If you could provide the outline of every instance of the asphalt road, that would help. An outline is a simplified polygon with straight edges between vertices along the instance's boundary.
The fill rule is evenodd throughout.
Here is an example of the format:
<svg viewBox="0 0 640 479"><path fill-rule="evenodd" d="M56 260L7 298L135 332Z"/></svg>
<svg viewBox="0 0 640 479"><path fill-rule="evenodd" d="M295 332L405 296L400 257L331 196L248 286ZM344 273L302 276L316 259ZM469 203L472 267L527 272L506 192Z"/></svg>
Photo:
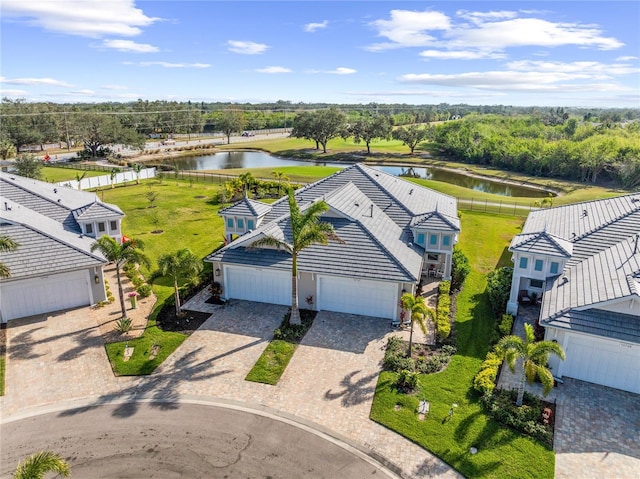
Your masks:
<svg viewBox="0 0 640 479"><path fill-rule="evenodd" d="M194 404L130 403L119 405L109 405L44 414L1 425L0 440L0 477L9 478L18 462L34 452L48 450L58 453L69 462L73 478L124 478L166 479L173 478L288 478L320 478L361 479L369 477L387 478L392 477L369 458L347 446L291 424L246 411Z"/></svg>

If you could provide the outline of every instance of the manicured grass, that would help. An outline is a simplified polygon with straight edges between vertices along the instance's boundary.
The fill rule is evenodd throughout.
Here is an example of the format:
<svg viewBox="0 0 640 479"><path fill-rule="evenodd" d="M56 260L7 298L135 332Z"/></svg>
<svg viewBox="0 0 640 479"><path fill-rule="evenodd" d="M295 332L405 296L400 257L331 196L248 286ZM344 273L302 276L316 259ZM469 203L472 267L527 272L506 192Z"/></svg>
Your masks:
<svg viewBox="0 0 640 479"><path fill-rule="evenodd" d="M342 168L333 167L310 165L306 166L291 166L264 168L239 168L219 170L210 170L211 172L230 175L240 175L248 171L256 178L266 179L277 181L273 176L272 172L277 171L285 174L291 183L295 183L299 182L303 183L314 182L322 178L332 175Z"/></svg>
<svg viewBox="0 0 640 479"><path fill-rule="evenodd" d="M188 336L181 333L162 331L156 325L154 320L148 322L149 323L142 337L124 342L106 344L105 348L115 374L119 376L142 375L150 374L176 349L181 345ZM126 362L123 360L124 350L127 345L135 349L130 359ZM150 360L149 355L154 344L161 346L158 354L154 359Z"/></svg>
<svg viewBox="0 0 640 479"><path fill-rule="evenodd" d="M98 176L109 175L109 172L78 169L51 167L45 166L42 170L43 181L56 183L64 181L76 180L76 176L77 174L81 176L86 172L86 177L94 177Z"/></svg>
<svg viewBox="0 0 640 479"><path fill-rule="evenodd" d="M496 323L486 293L486 274L496 267L506 265L510 256L506 248L513 235L519 232L523 218L464 212L462 218L461 247L469 259L472 269L457 300L456 330L458 351L445 372L420 376L420 394L413 396L399 394L393 384L397 375L384 371L380 376L371 412L371 418L409 438L437 455L468 477L523 478L551 478L554 474L554 453L538 442L501 425L484 413L478 397L472 388L472 381L487 351L490 337ZM419 401L423 397L432 403L430 413L424 422L418 422L416 412ZM448 420L448 413L454 403L458 405L452 417ZM478 448L478 454L470 455L469 450L472 446Z"/></svg>
<svg viewBox="0 0 640 479"><path fill-rule="evenodd" d="M280 378L284 372L298 345L284 340L272 340L246 377L245 380L273 385L277 384Z"/></svg>
<svg viewBox="0 0 640 479"><path fill-rule="evenodd" d="M195 183L191 186L188 181L163 179L142 181L140 185L133 184L99 191L98 195L105 201L118 205L126 214L123 223L123 232L126 236L145 241L145 252L151 263L151 269L141 269L147 279L156 268L159 255L188 246L194 254L203 258L223 241L224 224L217 213L222 206L216 203L214 199L219 189L217 185ZM155 324L155 319L165 300L173 294L173 286L170 278L156 278L151 285L158 300L155 306L143 337L128 342L129 346L134 347L134 353L128 362L123 362L124 342L108 344L106 350L116 375L132 375L149 374L187 338L185 334L161 331ZM160 352L154 360L147 360L153 343L160 346ZM158 197L152 209L145 195L150 191L156 192ZM163 230L161 234L150 233L156 229ZM153 224L157 215L158 224Z"/></svg>

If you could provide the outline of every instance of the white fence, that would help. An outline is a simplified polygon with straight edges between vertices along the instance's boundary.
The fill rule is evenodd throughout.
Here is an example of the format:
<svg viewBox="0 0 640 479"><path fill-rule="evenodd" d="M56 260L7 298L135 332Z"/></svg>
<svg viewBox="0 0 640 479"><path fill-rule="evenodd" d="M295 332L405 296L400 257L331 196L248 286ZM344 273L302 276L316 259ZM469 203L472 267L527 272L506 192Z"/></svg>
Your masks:
<svg viewBox="0 0 640 479"><path fill-rule="evenodd" d="M139 174L132 170L117 172L113 180L111 179L111 175L105 175L93 177L86 177L81 180L79 186L77 180L72 180L56 183L61 186L66 186L75 189L79 189L83 190L120 184L138 180L147 179L156 177L156 168L145 168L140 171Z"/></svg>

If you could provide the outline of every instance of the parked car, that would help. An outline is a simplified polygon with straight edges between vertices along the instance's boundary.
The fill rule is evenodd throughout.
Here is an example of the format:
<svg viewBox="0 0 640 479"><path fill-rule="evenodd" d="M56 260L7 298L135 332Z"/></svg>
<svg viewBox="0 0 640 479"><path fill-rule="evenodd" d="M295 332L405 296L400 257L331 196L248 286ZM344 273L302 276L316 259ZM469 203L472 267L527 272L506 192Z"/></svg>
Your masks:
<svg viewBox="0 0 640 479"><path fill-rule="evenodd" d="M254 132L244 131L241 136L246 137L251 137L255 136L255 134Z"/></svg>

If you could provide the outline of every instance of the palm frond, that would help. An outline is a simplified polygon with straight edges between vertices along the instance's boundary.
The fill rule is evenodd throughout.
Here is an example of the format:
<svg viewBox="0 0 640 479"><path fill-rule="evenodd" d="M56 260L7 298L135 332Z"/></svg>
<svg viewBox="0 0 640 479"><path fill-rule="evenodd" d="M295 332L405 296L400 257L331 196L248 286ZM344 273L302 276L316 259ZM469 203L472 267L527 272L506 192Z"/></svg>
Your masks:
<svg viewBox="0 0 640 479"><path fill-rule="evenodd" d="M293 248L290 244L285 241L280 239L273 236L265 236L252 242L249 246L250 249L254 249L259 248L266 246L270 247L274 247L280 250L281 249L291 254L293 253Z"/></svg>

